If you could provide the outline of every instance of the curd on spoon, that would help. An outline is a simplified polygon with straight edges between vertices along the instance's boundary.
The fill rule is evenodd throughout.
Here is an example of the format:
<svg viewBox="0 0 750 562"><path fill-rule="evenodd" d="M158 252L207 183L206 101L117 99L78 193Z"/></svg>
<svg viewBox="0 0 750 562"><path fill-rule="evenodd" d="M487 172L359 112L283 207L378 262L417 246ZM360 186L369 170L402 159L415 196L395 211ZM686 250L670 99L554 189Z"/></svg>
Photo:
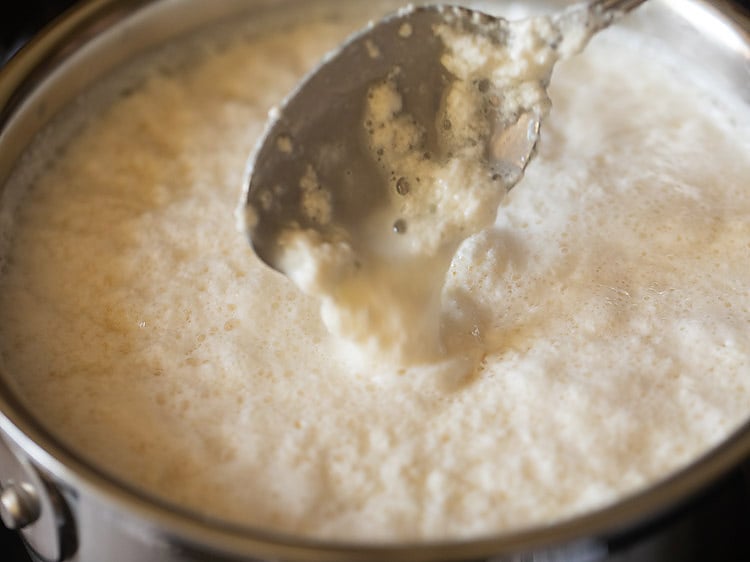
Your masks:
<svg viewBox="0 0 750 562"><path fill-rule="evenodd" d="M460 7L434 6L406 8L357 34L324 61L279 108L271 112L270 122L249 164L240 217L258 257L293 280L305 292L320 297L326 327L368 353L403 364L432 361L443 356L440 329L441 295L445 274L460 243L494 223L501 200L520 179L536 147L541 121L551 107L546 89L556 62L582 51L593 34L642 1L597 2L574 6L560 13L512 22Z"/></svg>

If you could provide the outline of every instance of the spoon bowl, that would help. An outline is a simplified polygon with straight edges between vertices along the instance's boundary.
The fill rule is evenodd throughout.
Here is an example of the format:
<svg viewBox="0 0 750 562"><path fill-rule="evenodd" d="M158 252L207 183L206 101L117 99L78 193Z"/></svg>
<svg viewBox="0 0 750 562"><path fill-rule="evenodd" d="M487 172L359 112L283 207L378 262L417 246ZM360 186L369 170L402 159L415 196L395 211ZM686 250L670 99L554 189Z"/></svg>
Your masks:
<svg viewBox="0 0 750 562"><path fill-rule="evenodd" d="M370 253L383 254L383 242L372 226L372 216L387 216L377 228L404 234L408 223L387 210L393 206L394 192L404 196L405 177L384 166L367 135L376 134L366 116L373 85L389 80L401 98L394 115L407 115L420 134L408 147L423 159L445 164L454 157L454 149L440 139L452 124L442 117L447 96L459 78L446 67L446 32L486 38L498 49L504 49L511 33L509 21L457 6L421 6L405 8L362 30L325 58L278 108L272 110L266 130L248 164L240 215L256 254L271 267L289 275L284 256L290 233L303 232L320 242L345 245L365 261ZM491 80L474 78L468 86L484 94L481 118L489 125L467 141L483 147L478 157L488 177L495 181L500 198L520 180L534 153L546 107L536 106L503 113L495 102L505 96L503 91L493 93ZM575 22L588 34L577 50L581 50L591 34L609 25L617 14L631 10L644 0L597 0L546 18L554 25ZM563 36L549 40L563 42Z"/></svg>

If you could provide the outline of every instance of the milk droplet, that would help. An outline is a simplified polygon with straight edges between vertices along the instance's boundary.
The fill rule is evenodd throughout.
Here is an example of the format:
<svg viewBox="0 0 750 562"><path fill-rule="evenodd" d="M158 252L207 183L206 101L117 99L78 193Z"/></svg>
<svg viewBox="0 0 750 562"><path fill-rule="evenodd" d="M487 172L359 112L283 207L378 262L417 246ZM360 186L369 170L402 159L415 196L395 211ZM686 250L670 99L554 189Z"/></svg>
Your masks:
<svg viewBox="0 0 750 562"><path fill-rule="evenodd" d="M276 144L279 151L283 153L287 154L291 153L293 148L292 141L290 137L286 135L282 135L277 138Z"/></svg>
<svg viewBox="0 0 750 562"><path fill-rule="evenodd" d="M373 59L379 58L381 54L379 49L373 42L373 41L368 39L365 43L365 46L369 57Z"/></svg>
<svg viewBox="0 0 750 562"><path fill-rule="evenodd" d="M407 38L411 36L413 31L413 29L411 25L407 22L402 24L399 30L399 36L403 38Z"/></svg>

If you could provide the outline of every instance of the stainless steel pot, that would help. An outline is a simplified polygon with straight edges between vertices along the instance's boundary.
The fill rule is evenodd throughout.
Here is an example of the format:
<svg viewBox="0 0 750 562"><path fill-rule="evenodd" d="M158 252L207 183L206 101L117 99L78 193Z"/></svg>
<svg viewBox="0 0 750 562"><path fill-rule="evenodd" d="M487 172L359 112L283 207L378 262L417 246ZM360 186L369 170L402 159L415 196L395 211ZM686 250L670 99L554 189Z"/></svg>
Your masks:
<svg viewBox="0 0 750 562"><path fill-rule="evenodd" d="M380 546L313 541L231 525L188 512L148 496L85 462L77 453L59 442L49 428L43 427L16 394L11 382L0 374L0 511L7 526L19 528L29 550L39 559L91 562L201 560L492 560L496 561L545 560L590 561L606 559L616 541L654 526L750 457L750 422L701 459L664 481L615 505L559 524L474 541ZM244 13L259 18L271 10L295 10L304 2L288 0L88 0L31 42L0 74L0 186L4 184L30 141L63 106L117 65L150 48L183 33ZM637 25L667 48L686 49L708 69L715 84L739 92L750 105L750 20L724 3L710 4L697 0L651 0L659 5L648 18L640 18ZM9 194L0 190L0 228L7 218Z"/></svg>

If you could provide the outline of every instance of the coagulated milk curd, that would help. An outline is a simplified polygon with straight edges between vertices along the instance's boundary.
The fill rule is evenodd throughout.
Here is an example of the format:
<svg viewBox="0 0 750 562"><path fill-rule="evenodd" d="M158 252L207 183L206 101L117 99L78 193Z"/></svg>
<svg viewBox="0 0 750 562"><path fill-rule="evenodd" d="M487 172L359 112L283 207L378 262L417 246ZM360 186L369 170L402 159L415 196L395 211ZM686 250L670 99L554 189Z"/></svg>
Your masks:
<svg viewBox="0 0 750 562"><path fill-rule="evenodd" d="M168 48L143 69L131 67L70 110L15 173L5 195L21 192L0 262L0 356L3 368L44 424L93 463L148 492L203 513L243 524L319 538L392 541L473 537L558 520L610 503L674 472L726 437L750 412L750 189L750 110L746 103L697 79L701 70L655 49L636 29L612 28L595 37L582 54L557 65L550 91L552 109L544 124L538 152L525 177L502 202L496 222L461 245L448 270L438 321L444 334L445 357L415 366L402 367L359 355L322 325L318 302L258 260L232 221L244 167L270 109L322 55L371 16L364 8L331 18L312 9L303 23L281 22L267 29L242 25Z"/></svg>

